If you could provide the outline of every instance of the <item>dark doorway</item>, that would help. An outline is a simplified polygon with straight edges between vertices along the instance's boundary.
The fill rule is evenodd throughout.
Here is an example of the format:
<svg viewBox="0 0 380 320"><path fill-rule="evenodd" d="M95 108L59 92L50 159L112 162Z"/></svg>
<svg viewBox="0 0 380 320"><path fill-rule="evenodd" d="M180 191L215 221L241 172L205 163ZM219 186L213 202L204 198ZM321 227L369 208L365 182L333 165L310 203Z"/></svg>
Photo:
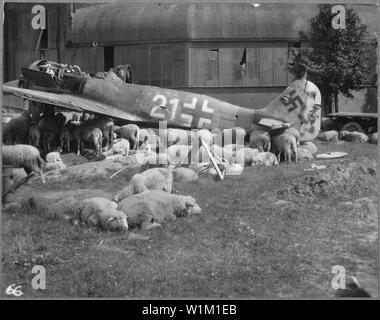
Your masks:
<svg viewBox="0 0 380 320"><path fill-rule="evenodd" d="M114 47L104 47L104 71L108 71L109 69L114 67Z"/></svg>

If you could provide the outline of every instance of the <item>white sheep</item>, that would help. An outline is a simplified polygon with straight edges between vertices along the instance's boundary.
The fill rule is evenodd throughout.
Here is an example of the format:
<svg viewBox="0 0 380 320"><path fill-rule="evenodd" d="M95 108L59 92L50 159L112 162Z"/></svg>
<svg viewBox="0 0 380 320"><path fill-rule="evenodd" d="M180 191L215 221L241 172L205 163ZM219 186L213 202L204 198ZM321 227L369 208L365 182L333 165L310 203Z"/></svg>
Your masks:
<svg viewBox="0 0 380 320"><path fill-rule="evenodd" d="M6 146L2 144L2 165L17 168L23 168L27 174L34 172L40 175L43 184L46 182L44 178L43 172L44 160L41 158L39 150L33 146L20 144Z"/></svg>
<svg viewBox="0 0 380 320"><path fill-rule="evenodd" d="M119 134L121 138L127 139L130 143L131 147L132 150L136 150L138 146L139 142L139 138L140 128L135 124L129 124L119 127L119 126L115 128L115 132Z"/></svg>
<svg viewBox="0 0 380 320"><path fill-rule="evenodd" d="M128 156L130 148L130 142L126 139L122 138L114 141L111 147L107 151L103 152L103 155L106 157L117 154L120 154L124 156Z"/></svg>
<svg viewBox="0 0 380 320"><path fill-rule="evenodd" d="M300 146L305 149L306 149L314 156L318 153L318 149L316 145L313 142L309 141L304 141L306 142L302 142Z"/></svg>
<svg viewBox="0 0 380 320"><path fill-rule="evenodd" d="M378 138L378 132L374 132L376 133L372 133L370 136L370 140L369 138L370 143L375 144L377 144Z"/></svg>
<svg viewBox="0 0 380 320"><path fill-rule="evenodd" d="M284 154L284 160L290 163L291 163L292 155L294 156L295 160L296 163L297 161L297 149L296 140L294 136L288 133L284 133L280 135L273 138L273 147L275 152L277 156L278 161L280 162L281 153L282 154Z"/></svg>
<svg viewBox="0 0 380 320"><path fill-rule="evenodd" d="M319 140L328 142L331 141L338 141L339 139L339 135L338 131L334 130L329 130L331 131L326 131L319 134L318 137Z"/></svg>
<svg viewBox="0 0 380 320"><path fill-rule="evenodd" d="M236 162L239 163L243 164L243 160L244 161L244 165L253 165L255 157L259 154L259 150L257 148L253 149L248 147L244 147L236 151Z"/></svg>
<svg viewBox="0 0 380 320"><path fill-rule="evenodd" d="M369 139L367 135L361 132L355 132L357 131L352 132L346 131L341 131L340 136L342 140L358 143L364 143L368 142L368 138Z"/></svg>
<svg viewBox="0 0 380 320"><path fill-rule="evenodd" d="M140 193L149 190L162 190L171 193L172 191L173 179L173 175L172 170L165 168L154 168L143 171L145 172L135 174L126 186L114 196L113 201L119 202L126 198L138 193Z"/></svg>
<svg viewBox="0 0 380 320"><path fill-rule="evenodd" d="M54 162L61 161L61 157L59 152L49 152L45 157L46 161L49 162Z"/></svg>
<svg viewBox="0 0 380 320"><path fill-rule="evenodd" d="M198 175L194 170L187 168L181 167L177 167L179 168L175 168L172 170L173 174L173 181L178 182L191 182L199 180L199 176Z"/></svg>
<svg viewBox="0 0 380 320"><path fill-rule="evenodd" d="M291 128L286 129L284 133L288 133L294 136L296 140L297 147L301 146L300 145L300 137L301 139L299 131L295 128L293 127L289 127Z"/></svg>
<svg viewBox="0 0 380 320"><path fill-rule="evenodd" d="M135 195L120 202L118 208L126 214L128 223L132 227L140 227L143 229L150 229L156 227L161 227L163 222L167 221L174 220L178 217L188 216L194 214L201 214L201 209L194 198L187 196L172 194L157 190L148 191Z"/></svg>
<svg viewBox="0 0 380 320"><path fill-rule="evenodd" d="M143 144L144 143L148 144L149 145L149 149L156 152L161 152L165 151L166 148L161 141L161 139L156 133L153 129L147 128L143 128L145 129L140 129L139 134L139 143Z"/></svg>
<svg viewBox="0 0 380 320"><path fill-rule="evenodd" d="M89 198L77 203L75 210L78 216L80 222L93 227L97 227L103 230L110 231L123 231L128 230L128 226L127 219L126 215L121 211L117 209L117 203L108 199L102 198Z"/></svg>
<svg viewBox="0 0 380 320"><path fill-rule="evenodd" d="M249 147L253 148L257 148L260 152L265 152L270 151L271 147L271 142L270 140L271 138L268 132L260 130L255 130L251 132L250 136Z"/></svg>
<svg viewBox="0 0 380 320"><path fill-rule="evenodd" d="M169 160L172 163L188 163L188 155L190 151L190 146L179 144L174 144L167 148L166 152Z"/></svg>
<svg viewBox="0 0 380 320"><path fill-rule="evenodd" d="M300 146L297 151L297 156L298 160L312 160L314 159L313 155L308 149L301 146Z"/></svg>
<svg viewBox="0 0 380 320"><path fill-rule="evenodd" d="M252 165L255 165L262 164L266 166L278 165L279 163L278 159L277 159L276 155L270 152L261 152L256 155L253 160Z"/></svg>

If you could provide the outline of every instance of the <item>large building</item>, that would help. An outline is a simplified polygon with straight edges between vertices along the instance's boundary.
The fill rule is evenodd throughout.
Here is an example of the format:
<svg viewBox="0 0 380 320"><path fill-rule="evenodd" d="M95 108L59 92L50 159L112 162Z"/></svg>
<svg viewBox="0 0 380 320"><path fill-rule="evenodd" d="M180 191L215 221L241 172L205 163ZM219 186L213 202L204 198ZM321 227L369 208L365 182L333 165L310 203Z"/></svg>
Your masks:
<svg viewBox="0 0 380 320"><path fill-rule="evenodd" d="M306 45L301 41L300 32L309 30L310 19L318 13L317 6L308 4L204 4L182 3L145 3L143 4L121 4L85 5L53 4L46 5L47 13L47 29L41 34L40 47L36 53L36 45L41 32L31 29L31 12L32 4L14 4L5 6L5 56L4 67L5 81L18 77L21 66L30 64L37 56L61 62L78 65L87 72L106 71L114 65L129 63L132 67L134 82L140 84L167 87L208 94L235 104L252 108L263 107L282 91L294 77L285 69L291 56L291 49ZM369 33L374 34L378 25L377 12L366 6L355 6L363 22L368 25Z"/></svg>

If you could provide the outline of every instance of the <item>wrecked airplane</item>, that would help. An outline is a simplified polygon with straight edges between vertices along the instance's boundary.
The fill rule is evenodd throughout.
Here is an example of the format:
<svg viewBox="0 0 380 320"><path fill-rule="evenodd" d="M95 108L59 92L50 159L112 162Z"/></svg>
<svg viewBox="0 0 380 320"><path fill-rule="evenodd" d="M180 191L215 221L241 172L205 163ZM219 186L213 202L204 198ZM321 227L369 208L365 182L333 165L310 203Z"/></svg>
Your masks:
<svg viewBox="0 0 380 320"><path fill-rule="evenodd" d="M292 126L300 131L302 141L312 140L317 136L320 128L321 112L320 106L321 100L320 92L316 85L306 79L306 74L300 79L295 80L274 100L268 105L261 109L250 109L237 106L205 95L170 89L140 85L130 83L132 78L130 68L118 66L110 70L106 75L99 77L82 72L78 66L71 66L40 59L22 70L22 79L3 84L3 92L26 99L75 111L94 113L132 122L150 122L167 121L168 126L173 126L191 129L226 129L236 127L240 127L249 132L256 127L270 131L274 130L280 131Z"/></svg>

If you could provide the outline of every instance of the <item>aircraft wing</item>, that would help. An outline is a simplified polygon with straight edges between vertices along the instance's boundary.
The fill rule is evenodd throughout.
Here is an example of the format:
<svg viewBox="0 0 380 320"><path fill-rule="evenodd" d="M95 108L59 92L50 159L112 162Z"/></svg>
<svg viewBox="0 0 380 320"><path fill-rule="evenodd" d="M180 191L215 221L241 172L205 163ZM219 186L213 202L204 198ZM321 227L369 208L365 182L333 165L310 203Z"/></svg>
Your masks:
<svg viewBox="0 0 380 320"><path fill-rule="evenodd" d="M25 99L66 108L75 111L84 112L82 111L101 114L112 117L133 121L146 120L135 115L119 109L107 104L85 98L64 93L54 93L36 90L26 89L4 84L3 87L3 92L5 92Z"/></svg>

